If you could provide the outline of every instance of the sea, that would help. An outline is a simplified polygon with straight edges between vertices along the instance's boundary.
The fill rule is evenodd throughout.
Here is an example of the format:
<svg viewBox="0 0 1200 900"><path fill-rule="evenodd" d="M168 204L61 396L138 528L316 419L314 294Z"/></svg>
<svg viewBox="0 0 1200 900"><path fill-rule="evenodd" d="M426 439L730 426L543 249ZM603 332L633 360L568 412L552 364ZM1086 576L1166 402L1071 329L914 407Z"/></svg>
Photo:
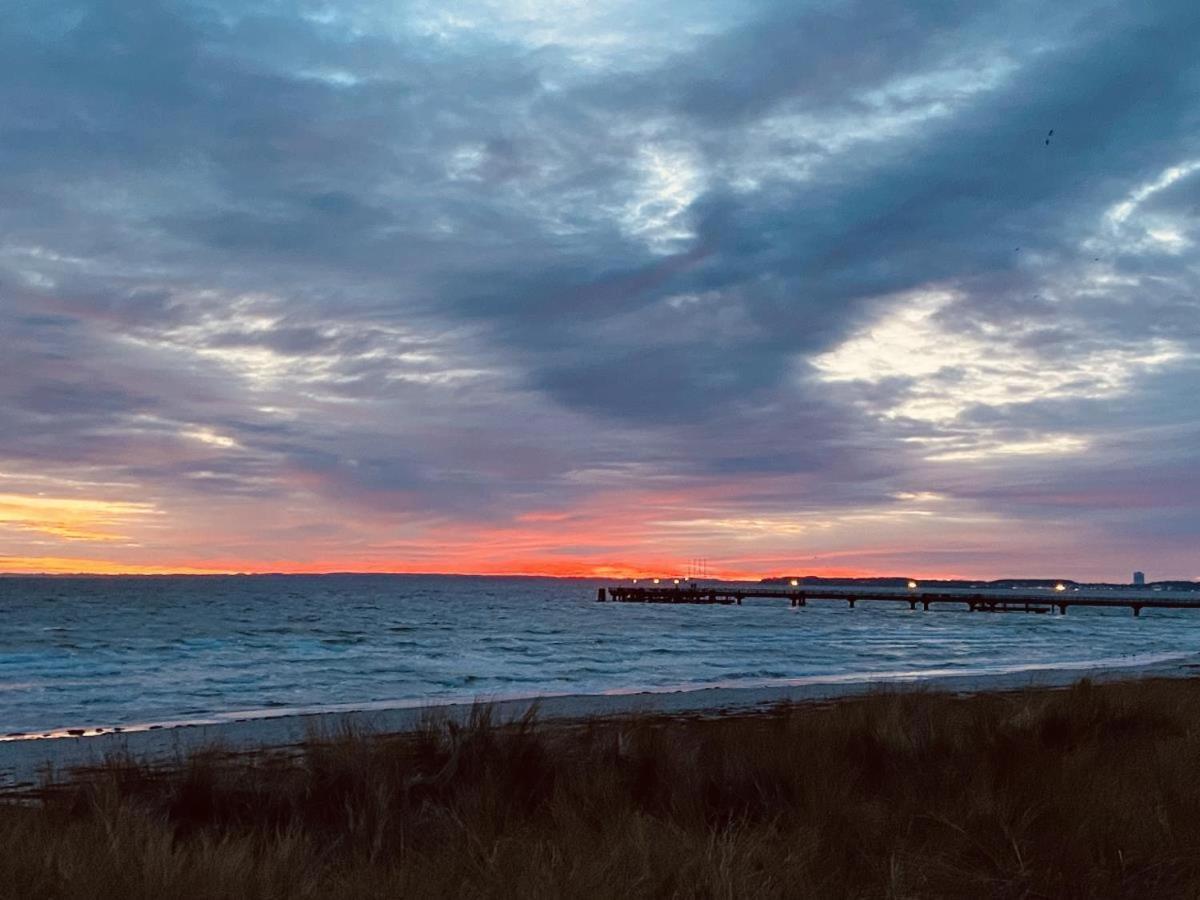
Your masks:
<svg viewBox="0 0 1200 900"><path fill-rule="evenodd" d="M239 717L548 696L786 685L816 678L852 680L1181 660L1195 656L1200 644L1200 610L1148 610L1138 619L1127 610L1072 609L1068 615L976 614L950 608L911 612L905 604L816 602L795 610L781 600L747 600L740 606L596 603L602 581L508 577L328 575L198 577L0 578L0 737L78 728L221 722Z"/></svg>

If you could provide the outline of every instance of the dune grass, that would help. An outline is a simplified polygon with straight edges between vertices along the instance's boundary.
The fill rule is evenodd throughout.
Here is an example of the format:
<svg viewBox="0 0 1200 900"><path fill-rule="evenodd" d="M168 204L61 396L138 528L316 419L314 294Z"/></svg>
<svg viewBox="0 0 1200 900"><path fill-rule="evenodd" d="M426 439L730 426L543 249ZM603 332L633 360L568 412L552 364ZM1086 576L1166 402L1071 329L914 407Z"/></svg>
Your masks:
<svg viewBox="0 0 1200 900"><path fill-rule="evenodd" d="M499 725L482 706L463 724L433 721L417 734L386 738L349 733L315 738L298 754L239 756L207 751L161 771L119 759L46 792L41 802L0 805L0 894L13 897L236 898L483 897L1200 897L1200 681L1170 680L974 696L900 693L717 718L643 717L568 725L523 720Z"/></svg>

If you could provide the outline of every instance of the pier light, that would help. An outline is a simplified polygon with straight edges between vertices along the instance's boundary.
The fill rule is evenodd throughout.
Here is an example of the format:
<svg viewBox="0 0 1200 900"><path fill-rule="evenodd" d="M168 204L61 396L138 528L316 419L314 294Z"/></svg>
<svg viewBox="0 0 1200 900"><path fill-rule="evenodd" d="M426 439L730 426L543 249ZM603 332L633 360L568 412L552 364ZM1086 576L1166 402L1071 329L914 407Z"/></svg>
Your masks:
<svg viewBox="0 0 1200 900"><path fill-rule="evenodd" d="M1066 585L1060 582L1055 585L1055 591L1062 592L1066 590Z"/></svg>
<svg viewBox="0 0 1200 900"><path fill-rule="evenodd" d="M680 583L680 579L677 578L673 580L675 585L679 585Z"/></svg>
<svg viewBox="0 0 1200 900"><path fill-rule="evenodd" d="M794 587L798 586L799 582L798 579L794 578L790 580L790 584L793 588Z"/></svg>
<svg viewBox="0 0 1200 900"><path fill-rule="evenodd" d="M638 583L638 579L637 578L633 578L632 581L633 584L637 584Z"/></svg>
<svg viewBox="0 0 1200 900"><path fill-rule="evenodd" d="M918 588L918 583L910 579L907 583L907 588L911 590Z"/></svg>
<svg viewBox="0 0 1200 900"><path fill-rule="evenodd" d="M660 579L658 578L654 578L653 581L654 584L658 584L660 583Z"/></svg>

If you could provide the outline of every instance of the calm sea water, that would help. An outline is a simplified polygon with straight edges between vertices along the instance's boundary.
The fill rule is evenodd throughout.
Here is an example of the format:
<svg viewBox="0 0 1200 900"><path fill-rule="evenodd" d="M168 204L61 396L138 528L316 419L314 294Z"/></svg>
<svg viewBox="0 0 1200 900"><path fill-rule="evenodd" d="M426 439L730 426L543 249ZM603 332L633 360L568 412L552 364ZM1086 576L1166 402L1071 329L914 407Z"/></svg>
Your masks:
<svg viewBox="0 0 1200 900"><path fill-rule="evenodd" d="M863 603L852 612L839 603L792 610L782 601L748 601L742 607L597 604L595 580L397 576L322 576L316 577L69 579L0 579L0 734L64 728L219 719L249 712L323 709L375 704L440 702L557 693L591 693L713 685L762 685L813 676L958 671L1193 655L1200 646L1200 611L1149 611L1136 620L1127 612L1073 609L1068 616L909 611L905 606Z"/></svg>

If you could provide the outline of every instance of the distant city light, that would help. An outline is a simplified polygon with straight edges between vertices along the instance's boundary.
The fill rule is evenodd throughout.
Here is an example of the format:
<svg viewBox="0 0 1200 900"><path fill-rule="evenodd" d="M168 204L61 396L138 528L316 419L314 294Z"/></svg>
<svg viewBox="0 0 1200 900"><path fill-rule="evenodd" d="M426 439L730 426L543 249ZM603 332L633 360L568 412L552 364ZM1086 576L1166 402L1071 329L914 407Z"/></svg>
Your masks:
<svg viewBox="0 0 1200 900"><path fill-rule="evenodd" d="M1055 591L1061 592L1066 590L1066 585L1060 582L1055 585Z"/></svg>
<svg viewBox="0 0 1200 900"><path fill-rule="evenodd" d="M790 580L790 585L794 587L799 585L799 580L794 578Z"/></svg>
<svg viewBox="0 0 1200 900"><path fill-rule="evenodd" d="M680 583L680 579L676 578L675 580L674 578L674 584L677 585Z"/></svg>
<svg viewBox="0 0 1200 900"><path fill-rule="evenodd" d="M658 578L654 578L653 581L654 584L658 584L660 583L660 579Z"/></svg>
<svg viewBox="0 0 1200 900"><path fill-rule="evenodd" d="M631 581L635 584L637 584L639 579L635 578Z"/></svg>
<svg viewBox="0 0 1200 900"><path fill-rule="evenodd" d="M912 580L908 580L907 585L908 589L915 589L918 587L918 583Z"/></svg>

